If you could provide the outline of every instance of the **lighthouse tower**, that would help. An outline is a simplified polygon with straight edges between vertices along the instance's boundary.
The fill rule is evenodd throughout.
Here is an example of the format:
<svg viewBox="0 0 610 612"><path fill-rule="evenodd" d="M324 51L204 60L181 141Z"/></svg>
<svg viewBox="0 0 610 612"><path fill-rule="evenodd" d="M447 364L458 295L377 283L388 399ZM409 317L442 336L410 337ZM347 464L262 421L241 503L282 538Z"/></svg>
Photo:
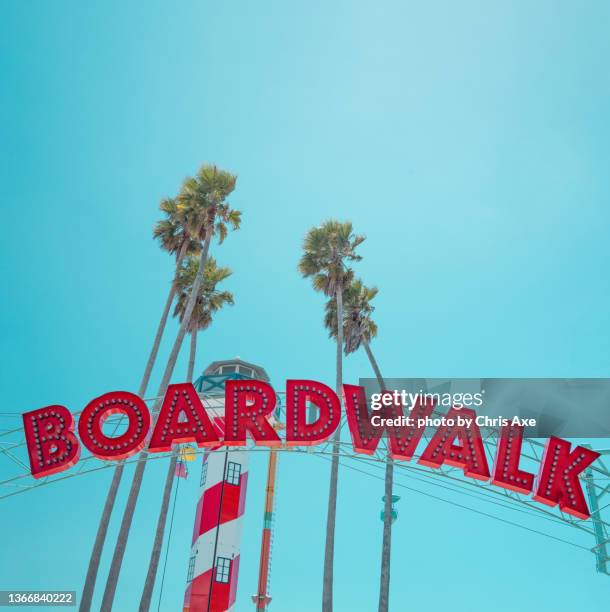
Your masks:
<svg viewBox="0 0 610 612"><path fill-rule="evenodd" d="M183 610L187 612L222 612L234 610L238 580L242 519L245 509L248 474L248 452L244 450L220 448L205 452L200 479L200 489L196 511ZM205 394L204 403L209 416L221 431L224 427L224 382L231 379L254 379L268 381L268 376L262 367L237 359L213 362L194 384L198 392Z"/></svg>

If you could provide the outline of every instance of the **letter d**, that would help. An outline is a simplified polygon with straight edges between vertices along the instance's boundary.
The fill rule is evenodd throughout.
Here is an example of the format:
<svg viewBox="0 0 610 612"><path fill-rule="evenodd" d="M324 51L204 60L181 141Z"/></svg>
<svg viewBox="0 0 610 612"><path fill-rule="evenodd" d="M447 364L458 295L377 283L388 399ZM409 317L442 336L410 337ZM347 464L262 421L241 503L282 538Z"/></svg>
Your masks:
<svg viewBox="0 0 610 612"><path fill-rule="evenodd" d="M326 440L337 428L340 422L341 406L339 399L335 392L327 386L319 382L310 380L288 380L286 388L286 442L288 446L312 445ZM319 417L314 423L306 423L306 415L308 402L319 408Z"/></svg>

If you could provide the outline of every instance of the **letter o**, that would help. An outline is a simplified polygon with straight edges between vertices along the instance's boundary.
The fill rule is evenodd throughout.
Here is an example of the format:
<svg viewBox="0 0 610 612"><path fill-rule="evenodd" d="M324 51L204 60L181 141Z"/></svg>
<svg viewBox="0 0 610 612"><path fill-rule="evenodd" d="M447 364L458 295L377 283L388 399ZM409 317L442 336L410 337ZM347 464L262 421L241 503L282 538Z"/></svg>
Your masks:
<svg viewBox="0 0 610 612"><path fill-rule="evenodd" d="M91 401L82 412L79 418L78 429L82 444L96 457L106 460L126 458L136 453L143 448L150 426L151 418L147 406L141 398L134 394L122 391L118 391L105 394ZM121 413L128 417L128 428L121 436L111 437L105 435L102 428L104 420L111 415Z"/></svg>

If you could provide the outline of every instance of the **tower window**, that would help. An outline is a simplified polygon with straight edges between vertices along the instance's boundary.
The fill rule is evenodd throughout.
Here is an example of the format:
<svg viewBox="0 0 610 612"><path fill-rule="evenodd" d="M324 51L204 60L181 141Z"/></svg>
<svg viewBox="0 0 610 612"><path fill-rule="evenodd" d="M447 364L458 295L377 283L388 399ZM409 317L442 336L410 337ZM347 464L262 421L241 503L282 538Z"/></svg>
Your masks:
<svg viewBox="0 0 610 612"><path fill-rule="evenodd" d="M225 583L229 582L231 563L231 559L226 558L222 557L218 557L216 565L216 573L215 578L216 582Z"/></svg>
<svg viewBox="0 0 610 612"><path fill-rule="evenodd" d="M202 469L200 482L200 486L204 486L206 482L208 465L208 461L204 461L202 465Z"/></svg>
<svg viewBox="0 0 610 612"><path fill-rule="evenodd" d="M187 582L191 582L193 579L195 563L195 559L196 559L195 555L194 555L190 557L189 562L187 577Z"/></svg>
<svg viewBox="0 0 610 612"><path fill-rule="evenodd" d="M235 485L239 485L240 480L241 468L241 464L234 462L228 462L227 468L226 481L229 484Z"/></svg>

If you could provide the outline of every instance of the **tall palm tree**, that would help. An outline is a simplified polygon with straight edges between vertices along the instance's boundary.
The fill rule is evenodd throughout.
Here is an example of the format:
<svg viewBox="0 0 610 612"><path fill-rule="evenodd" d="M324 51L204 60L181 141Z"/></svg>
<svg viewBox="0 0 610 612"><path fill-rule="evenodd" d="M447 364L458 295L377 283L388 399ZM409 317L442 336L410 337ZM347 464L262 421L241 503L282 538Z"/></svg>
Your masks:
<svg viewBox="0 0 610 612"><path fill-rule="evenodd" d="M320 226L310 229L304 238L303 253L298 266L299 270L304 277L311 277L314 289L322 292L329 297L334 297L337 304L337 321L343 321L343 284L346 271L346 262L359 261L362 257L356 254L356 248L365 240L364 236L353 234L352 222L341 222L329 219ZM333 604L333 571L338 475L339 460L338 456L340 431L338 427L333 438L333 454L331 464L326 533L323 583L322 612L332 612ZM338 396L342 397L342 360L343 326L338 322L336 361L336 388Z"/></svg>
<svg viewBox="0 0 610 612"><path fill-rule="evenodd" d="M228 234L228 226L235 230L240 227L241 213L231 208L225 199L233 192L236 182L236 176L224 171L213 165L203 165L195 177L187 178L176 201L179 218L191 237L203 241L198 268L185 309L185 313L169 356L157 395L157 400L153 408L153 416L157 412L174 370L175 364L195 306L200 287L202 283L211 240L216 235L221 243ZM111 610L132 521L146 465L147 453L143 451L138 459L122 519L102 601L102 612L106 612Z"/></svg>
<svg viewBox="0 0 610 612"><path fill-rule="evenodd" d="M228 291L216 291L216 286L231 275L232 271L227 267L218 267L214 258L209 256L205 264L204 276L194 310L192 312L188 329L191 339L187 378L188 383L192 381L196 348L196 341L197 333L204 330L211 325L214 314L225 306L234 304L233 294ZM177 447L172 454L168 468L150 561L140 603L140 611L149 611L163 542L164 534L178 454ZM181 322L184 318L190 293L199 265L198 258L192 257L187 260L178 273L176 284L179 292L173 316L178 316Z"/></svg>
<svg viewBox="0 0 610 612"><path fill-rule="evenodd" d="M166 216L155 225L153 233L154 238L158 239L163 249L176 257L176 269L151 350L139 388L138 395L142 397L145 395L170 310L176 291L176 277L185 256L196 256L201 250L200 241L192 238L186 226L181 221L181 214L174 199L168 198L161 201L160 209ZM86 612L90 610L98 571L110 519L114 506L124 467L124 462L119 462L115 468L111 483L104 506L91 555L79 608L81 612Z"/></svg>
<svg viewBox="0 0 610 612"><path fill-rule="evenodd" d="M157 354L163 332L177 289L177 281L179 272L185 258L197 256L201 254L201 242L197 234L191 235L189 222L183 213L183 209L176 200L167 198L161 202L160 208L167 216L156 224L153 231L154 238L158 239L163 249L176 256L176 271L165 306L162 318L155 339L153 349ZM149 377L152 370L153 363L147 363L147 368L145 374Z"/></svg>
<svg viewBox="0 0 610 612"><path fill-rule="evenodd" d="M370 340L376 336L378 329L376 323L371 319L374 308L370 303L378 293L378 288L368 288L358 278L345 287L345 300L343 324L344 350L346 355L356 351L362 344L364 348L381 390L385 390L385 383L379 367L370 347ZM380 578L379 612L388 612L389 604L392 513L393 469L393 461L390 455L388 442L388 451L386 462L384 485L385 492L384 501L382 554ZM330 337L337 338L337 300L331 299L326 303L325 325L330 331Z"/></svg>

